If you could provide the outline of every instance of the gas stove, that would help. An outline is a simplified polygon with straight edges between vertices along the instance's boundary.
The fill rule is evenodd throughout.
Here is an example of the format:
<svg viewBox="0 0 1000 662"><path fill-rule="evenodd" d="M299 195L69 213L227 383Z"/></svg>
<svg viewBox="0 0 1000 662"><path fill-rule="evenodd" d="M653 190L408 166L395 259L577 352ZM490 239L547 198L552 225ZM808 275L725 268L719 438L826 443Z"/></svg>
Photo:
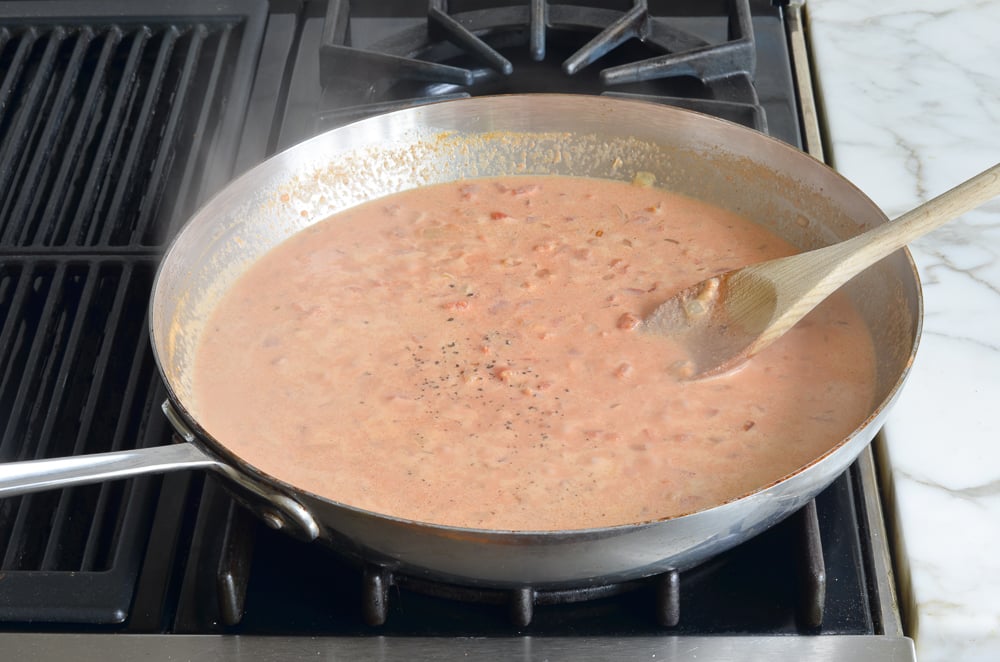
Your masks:
<svg viewBox="0 0 1000 662"><path fill-rule="evenodd" d="M623 96L690 108L762 130L822 158L816 103L812 94L802 5L747 0L547 2L540 0L317 2L286 0L132 2L0 2L0 433L0 460L29 459L167 444L172 433L158 406L166 398L149 349L145 317L153 275L165 245L192 211L236 174L302 139L375 113L464 96L518 92L561 92ZM236 504L213 478L185 472L0 500L0 646L13 659L292 659L308 657L602 659L613 657L672 659L790 658L913 659L912 642L902 634L872 452L867 449L851 469L801 512L749 542L698 567L619 585L552 591L468 590L361 566L268 529Z"/></svg>

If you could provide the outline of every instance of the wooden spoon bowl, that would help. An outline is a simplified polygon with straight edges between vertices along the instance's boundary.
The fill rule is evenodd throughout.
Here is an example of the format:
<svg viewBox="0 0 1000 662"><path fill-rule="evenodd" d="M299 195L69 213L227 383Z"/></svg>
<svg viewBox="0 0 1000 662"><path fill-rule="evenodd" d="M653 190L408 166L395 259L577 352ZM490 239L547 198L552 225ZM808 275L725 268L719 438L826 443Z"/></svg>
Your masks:
<svg viewBox="0 0 1000 662"><path fill-rule="evenodd" d="M700 282L677 293L654 310L640 325L644 330L668 336L679 342L690 359L679 372L682 378L702 378L731 370L779 338L822 301L857 274L912 241L1000 194L1000 163L890 222L847 240L822 248L729 271Z"/></svg>

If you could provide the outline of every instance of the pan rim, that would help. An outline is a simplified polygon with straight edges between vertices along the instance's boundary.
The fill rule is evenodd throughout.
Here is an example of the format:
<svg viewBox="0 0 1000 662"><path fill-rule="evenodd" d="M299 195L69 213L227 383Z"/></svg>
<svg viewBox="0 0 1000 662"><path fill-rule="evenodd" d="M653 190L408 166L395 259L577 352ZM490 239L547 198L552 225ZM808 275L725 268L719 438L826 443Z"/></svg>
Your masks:
<svg viewBox="0 0 1000 662"><path fill-rule="evenodd" d="M374 517L451 533L528 540L570 537L577 539L608 537L624 530L656 526L668 522L691 518L708 512L724 510L752 498L765 498L776 488L835 454L849 452L848 448L856 445L858 453L874 436L881 421L897 398L909 374L920 343L924 314L921 281L911 254L905 248L903 254L916 291L914 316L913 341L903 369L867 418L858 425L852 433L836 442L824 453L805 465L770 483L712 506L687 513L638 522L577 529L537 530L484 529L447 525L402 518L362 508L303 490L248 463L211 435L200 425L169 377L153 313L165 268L176 255L185 235L208 210L225 198L234 188L300 153L311 145L324 144L332 134L341 134L382 124L395 118L411 119L441 107L461 108L463 113L474 112L478 104L515 103L593 104L597 111L612 113L621 108L630 108L639 113L662 113L696 117L699 123L755 134L754 139L781 153L795 154L792 158L808 160L850 189L853 194L877 209L877 205L855 185L827 165L775 138L731 122L686 109L667 107L641 100L540 93L506 95L450 100L370 117L323 133L279 152L235 178L207 201L185 222L164 253L154 277L148 316L148 328L155 362L165 384L169 399L200 440L237 469L270 486L292 494L308 494L311 498L365 517ZM879 209L880 223L889 221Z"/></svg>

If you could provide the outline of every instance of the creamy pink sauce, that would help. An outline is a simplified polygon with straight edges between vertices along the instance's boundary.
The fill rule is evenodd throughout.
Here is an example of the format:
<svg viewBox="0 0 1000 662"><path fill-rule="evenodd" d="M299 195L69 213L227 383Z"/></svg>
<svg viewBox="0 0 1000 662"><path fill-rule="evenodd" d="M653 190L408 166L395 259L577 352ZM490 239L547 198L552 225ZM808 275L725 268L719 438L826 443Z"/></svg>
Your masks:
<svg viewBox="0 0 1000 662"><path fill-rule="evenodd" d="M722 270L794 252L785 241L742 217L659 188L580 178L510 177L463 181L404 192L343 212L290 238L253 265L222 298L203 335L195 365L195 411L208 432L238 456L267 474L322 497L383 514L426 522L487 529L562 530L635 523L698 511L762 488L818 458L860 425L873 403L874 351L866 326L845 298L833 297L783 338L734 373L702 381L677 381L670 371L683 358L669 341L630 327L673 292Z"/></svg>

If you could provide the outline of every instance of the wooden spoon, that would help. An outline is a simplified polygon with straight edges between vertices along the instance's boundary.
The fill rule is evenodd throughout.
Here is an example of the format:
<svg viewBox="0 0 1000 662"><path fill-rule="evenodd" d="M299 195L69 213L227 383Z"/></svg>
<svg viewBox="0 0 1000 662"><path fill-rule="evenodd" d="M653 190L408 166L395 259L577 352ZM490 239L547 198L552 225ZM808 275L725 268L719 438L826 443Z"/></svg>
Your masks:
<svg viewBox="0 0 1000 662"><path fill-rule="evenodd" d="M678 341L691 359L680 370L680 377L691 379L714 375L734 368L781 336L819 303L858 273L917 238L1000 194L1000 163L901 216L896 220L834 245L733 270L710 278L681 291L659 306L641 325L644 330L669 336Z"/></svg>

